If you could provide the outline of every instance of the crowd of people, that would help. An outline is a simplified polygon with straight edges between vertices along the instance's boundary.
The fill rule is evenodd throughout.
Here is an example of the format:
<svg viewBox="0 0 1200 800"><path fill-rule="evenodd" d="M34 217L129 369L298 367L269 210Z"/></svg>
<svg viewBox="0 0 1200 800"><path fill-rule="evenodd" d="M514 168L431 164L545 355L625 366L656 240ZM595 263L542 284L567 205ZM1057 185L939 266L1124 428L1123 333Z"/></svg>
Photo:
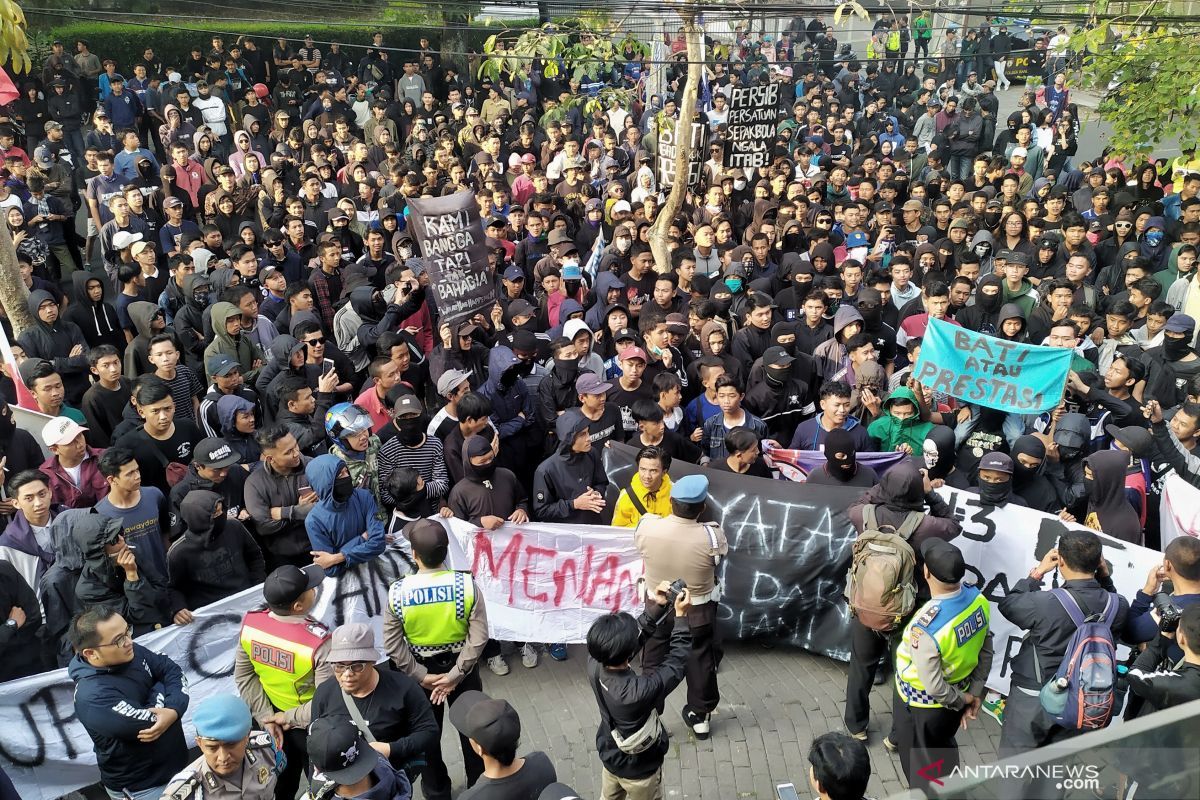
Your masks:
<svg viewBox="0 0 1200 800"><path fill-rule="evenodd" d="M919 766L913 753L951 746L959 721L976 715L991 656L987 600L964 585L957 524L936 488L977 492L983 505L1028 507L1166 554L1144 589L1108 621L1117 641L1148 644L1130 683L1159 686L1147 709L1194 697L1195 669L1200 620L1186 610L1175 642L1149 616L1164 579L1181 608L1200 596L1200 556L1190 540L1162 542L1157 517L1163 482L1171 474L1200 486L1200 358L1197 354L1200 161L1189 147L1180 158L1127 164L1112 153L1078 153L1079 117L1065 75L1066 31L1040 43L1049 80L1000 117L1009 39L1004 25L944 31L924 16L877 25L866 59L839 45L830 26L796 20L781 37L738 35L729 60L706 65L711 136L698 181L669 225L670 263L656 261L648 240L667 197L655 168L659 128L675 124L687 66L683 35L670 36L664 95L642 95L650 62L580 78L533 61L493 82L422 39L419 50L390 50L380 32L364 47L216 38L176 64L150 50L126 64L62 41L0 119L1 201L28 293L29 328L0 319L20 367L0 382L6 398L50 418L39 430L25 430L0 403L6 525L0 535L1 678L68 666L110 797L154 798L187 762L180 667L132 642L148 630L192 623L194 610L263 582L266 609L246 615L234 673L240 697L209 700L195 713L201 759L180 774L168 797L294 797L309 763L348 797L407 797L418 776L426 798L450 797L450 780L437 743L445 705L461 737L471 799L534 797L556 778L544 752L517 758L521 722L511 705L482 695L478 660L496 675L569 655L564 643L489 642L483 596L469 577L446 568L446 530L428 517L456 517L486 530L533 521L632 527L652 578L646 617L599 619L588 640L607 798L659 798L668 734L658 719L666 693L686 679L685 724L700 739L709 736L721 651L714 621L725 535L704 519L707 484L671 475L674 462L770 479L765 452L782 447L825 454L807 482L864 489L849 516L863 534L907 526L916 600L898 622L868 625L855 609L844 732L813 742L811 784L820 797L861 798L870 772L866 748L870 687L895 668L897 711L886 745ZM1113 590L1094 533L1073 532L997 606L1010 621L1037 632L1017 656L1001 748L1018 753L1078 732L1047 720L1036 693L1065 655L1074 619L1041 584L1056 569L1088 614L1099 614ZM918 383L913 373L930 319L1009 341L1071 350L1073 365L1057 409L1034 416L965 403ZM444 319L408 219L407 199L471 192L479 205L496 302L467 319ZM410 561L413 574L390 587L382 669L371 632L352 625L329 631L309 617L318 581L378 558L390 547ZM784 88L768 165L727 168L730 87L774 83ZM625 485L610 486L600 453L612 442L635 446L637 470ZM958 616L936 613L940 604L975 619L962 661L935 646ZM858 455L899 451L913 458L879 476ZM589 114L578 101L610 85L629 97Z"/></svg>

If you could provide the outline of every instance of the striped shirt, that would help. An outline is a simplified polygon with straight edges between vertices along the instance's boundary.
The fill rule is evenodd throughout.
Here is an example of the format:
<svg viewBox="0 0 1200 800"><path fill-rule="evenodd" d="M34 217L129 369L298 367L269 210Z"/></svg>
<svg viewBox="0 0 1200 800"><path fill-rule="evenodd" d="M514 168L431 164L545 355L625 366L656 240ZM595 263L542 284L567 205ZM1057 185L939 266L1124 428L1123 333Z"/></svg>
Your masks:
<svg viewBox="0 0 1200 800"><path fill-rule="evenodd" d="M379 484L383 501L391 507L395 503L388 490L388 479L397 468L405 467L415 469L425 481L425 496L436 509L436 501L447 495L450 481L445 461L442 442L435 437L426 435L423 444L415 448L404 446L396 436L389 438L381 445L378 456L379 468Z"/></svg>

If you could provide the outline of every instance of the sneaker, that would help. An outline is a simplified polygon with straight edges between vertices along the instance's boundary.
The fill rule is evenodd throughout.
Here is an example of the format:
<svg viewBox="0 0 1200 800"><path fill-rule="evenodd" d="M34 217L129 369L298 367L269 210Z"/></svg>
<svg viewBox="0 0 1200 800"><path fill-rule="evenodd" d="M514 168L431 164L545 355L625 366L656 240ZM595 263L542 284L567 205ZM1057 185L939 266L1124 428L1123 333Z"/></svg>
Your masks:
<svg viewBox="0 0 1200 800"><path fill-rule="evenodd" d="M539 662L539 653L537 647L529 642L522 646L521 657L522 665L528 669L535 668Z"/></svg>
<svg viewBox="0 0 1200 800"><path fill-rule="evenodd" d="M684 722L692 731L698 740L705 740L709 738L711 730L710 725L710 716L698 714L689 708L685 706L681 712Z"/></svg>
<svg viewBox="0 0 1200 800"><path fill-rule="evenodd" d="M890 753L896 753L898 750L898 745L890 739L890 736L885 738L882 742L884 749Z"/></svg>
<svg viewBox="0 0 1200 800"><path fill-rule="evenodd" d="M854 733L850 733L850 736L855 739L862 742L868 742L868 736L867 731L863 731Z"/></svg>
<svg viewBox="0 0 1200 800"><path fill-rule="evenodd" d="M487 666L492 672L498 676L504 676L509 674L510 668L503 655L497 655L488 659Z"/></svg>
<svg viewBox="0 0 1200 800"><path fill-rule="evenodd" d="M548 646L548 651L552 659L559 661L566 661L568 658L568 651L566 643L553 643Z"/></svg>

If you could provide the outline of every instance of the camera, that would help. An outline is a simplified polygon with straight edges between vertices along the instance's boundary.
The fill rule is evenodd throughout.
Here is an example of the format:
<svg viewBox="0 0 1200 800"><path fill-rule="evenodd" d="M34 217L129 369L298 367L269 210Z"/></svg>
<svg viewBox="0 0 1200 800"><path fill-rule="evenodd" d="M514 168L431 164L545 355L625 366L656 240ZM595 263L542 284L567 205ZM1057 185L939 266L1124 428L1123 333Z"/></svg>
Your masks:
<svg viewBox="0 0 1200 800"><path fill-rule="evenodd" d="M683 578L678 578L670 584L667 589L668 605L673 607L678 597L687 587L686 581ZM1177 618L1176 623L1177 626Z"/></svg>
<svg viewBox="0 0 1200 800"><path fill-rule="evenodd" d="M1158 592L1152 599L1153 609L1159 613L1159 628L1161 633L1174 633L1178 628L1182 611L1172 601L1172 596L1165 592Z"/></svg>

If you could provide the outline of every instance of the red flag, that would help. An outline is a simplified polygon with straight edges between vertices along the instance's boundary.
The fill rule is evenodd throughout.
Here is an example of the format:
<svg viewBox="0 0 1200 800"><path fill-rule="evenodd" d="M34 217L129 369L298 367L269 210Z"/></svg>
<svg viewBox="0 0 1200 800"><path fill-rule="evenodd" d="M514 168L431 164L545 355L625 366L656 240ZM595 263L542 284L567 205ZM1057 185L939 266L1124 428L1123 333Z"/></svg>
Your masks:
<svg viewBox="0 0 1200 800"><path fill-rule="evenodd" d="M40 413L41 411L29 388L25 385L19 371L17 361L7 337L2 327L0 327L0 355L3 359L5 370L12 379L16 394L16 406ZM0 69L0 75L5 74Z"/></svg>
<svg viewBox="0 0 1200 800"><path fill-rule="evenodd" d="M7 105L20 98L20 93L6 70L0 69L0 105Z"/></svg>

